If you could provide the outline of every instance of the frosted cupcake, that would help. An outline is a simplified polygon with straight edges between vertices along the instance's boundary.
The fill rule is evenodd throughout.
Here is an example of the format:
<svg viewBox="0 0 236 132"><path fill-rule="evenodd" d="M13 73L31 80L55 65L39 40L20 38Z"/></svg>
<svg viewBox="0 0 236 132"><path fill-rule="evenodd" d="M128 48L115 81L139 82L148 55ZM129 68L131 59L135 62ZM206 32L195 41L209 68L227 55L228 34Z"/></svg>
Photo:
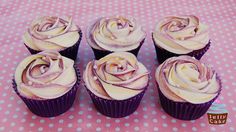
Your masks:
<svg viewBox="0 0 236 132"><path fill-rule="evenodd" d="M74 61L68 58L61 56L58 52L54 51L44 51L37 54L30 56L26 58L17 66L15 74L13 81L13 87L18 95L32 112L39 116L45 117L49 117L56 116L63 113L69 109L72 105L74 101L79 83L80 78L79 77L79 70L74 68Z"/></svg>
<svg viewBox="0 0 236 132"><path fill-rule="evenodd" d="M174 56L187 55L194 57L199 60L209 48L210 46L210 41L209 37L208 28L206 25L202 24L196 16L190 15L188 16L173 16L167 17L161 20L157 25L154 32L153 32L152 36L156 51L158 61L161 63L166 60L166 59Z"/></svg>
<svg viewBox="0 0 236 132"><path fill-rule="evenodd" d="M82 33L79 27L72 21L72 17L65 18L65 19L54 16L45 16L37 19L32 22L30 26L24 34L23 39L25 45L29 51L33 54L46 50L52 50L60 52L60 54L71 59L76 60L77 55L80 42L82 37Z"/></svg>
<svg viewBox="0 0 236 132"><path fill-rule="evenodd" d="M158 87L160 101L163 108L169 115L178 119L187 120L192 120L197 119L204 115L208 109L220 93L221 89L221 84L220 80L215 72L205 65L199 61L189 56L181 56L177 57L173 57L168 59L162 64L157 68L155 75Z"/></svg>
<svg viewBox="0 0 236 132"><path fill-rule="evenodd" d="M123 117L127 116L132 113L137 109L144 94L148 86L149 78L149 74L147 70L143 64L139 62L133 54L126 52L114 52L98 60L90 61L87 65L83 75L83 79L87 90L94 104L98 111L107 116L117 118Z"/></svg>
<svg viewBox="0 0 236 132"><path fill-rule="evenodd" d="M136 56L138 55L139 50L143 43L145 39L146 34L142 28L141 25L138 24L135 19L131 18L127 18L120 16L113 16L109 17L104 17L100 18L93 23L87 30L86 37L88 43L92 49L94 53L96 59L100 59L106 55L115 51L126 51L132 53Z"/></svg>

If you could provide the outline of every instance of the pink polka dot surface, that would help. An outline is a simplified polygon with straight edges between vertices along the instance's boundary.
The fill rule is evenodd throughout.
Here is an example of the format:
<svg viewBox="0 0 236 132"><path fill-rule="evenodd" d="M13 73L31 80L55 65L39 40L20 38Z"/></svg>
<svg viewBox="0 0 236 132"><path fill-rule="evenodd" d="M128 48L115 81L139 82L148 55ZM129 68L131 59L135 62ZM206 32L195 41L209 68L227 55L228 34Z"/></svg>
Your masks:
<svg viewBox="0 0 236 132"><path fill-rule="evenodd" d="M234 96L236 93L236 75L236 18L236 0L216 0L212 1L208 0L197 1L183 0L178 1L172 0L157 1L153 0L107 0L95 1L91 0L57 1L44 0L40 1L29 1L25 0L17 1L10 1L4 0L0 2L0 24L1 28L0 39L0 112L0 131L91 131L171 131L235 131L236 128L234 124L236 120L236 102ZM16 66L21 60L30 54L23 44L22 36L33 19L40 16L50 15L51 16L73 16L74 21L81 27L84 34L89 23L101 16L119 15L131 16L137 19L144 27L147 34L146 39L139 53L138 59L145 64L147 68L151 71L151 79L148 90L144 96L138 109L131 115L124 118L115 119L103 116L96 110L91 100L82 84L78 90L76 99L72 107L65 113L57 117L45 118L39 117L30 112L22 100L16 94L12 89L11 80L13 78ZM210 48L201 60L213 67L219 74L223 83L223 89L221 94L217 101L226 105L226 108L229 112L227 123L223 125L209 125L206 114L199 119L192 121L182 121L171 117L163 111L160 105L154 77L154 72L158 65L156 61L154 45L151 39L151 33L154 29L155 25L162 17L170 15L177 15L180 14L192 14L198 16L202 22L208 24L210 28L210 34L212 43ZM87 44L84 35L79 49L77 64L82 72L88 61L93 58L93 53L91 49Z"/></svg>

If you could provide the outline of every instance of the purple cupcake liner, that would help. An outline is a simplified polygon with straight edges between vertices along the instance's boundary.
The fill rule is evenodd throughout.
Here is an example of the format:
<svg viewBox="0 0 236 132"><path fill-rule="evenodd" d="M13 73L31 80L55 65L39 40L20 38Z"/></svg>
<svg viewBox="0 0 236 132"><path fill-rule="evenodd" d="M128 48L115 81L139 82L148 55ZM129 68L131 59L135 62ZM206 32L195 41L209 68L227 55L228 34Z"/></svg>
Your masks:
<svg viewBox="0 0 236 132"><path fill-rule="evenodd" d="M217 75L217 79L220 86L220 89L216 97L209 101L205 103L199 104L194 104L187 102L178 102L171 100L164 96L160 89L158 88L159 97L161 105L165 112L169 114L171 116L178 119L183 120L194 120L199 118L204 115L212 104L217 98L220 95L222 84L220 79ZM158 87L158 84L157 85Z"/></svg>
<svg viewBox="0 0 236 132"><path fill-rule="evenodd" d="M98 60L103 57L111 53L112 53L112 51L104 50L94 49L96 48L91 47L92 49L96 60ZM135 49L128 51L126 52L129 52L133 54L137 57L139 51L141 47L145 40L144 38L140 43L140 45Z"/></svg>
<svg viewBox="0 0 236 132"><path fill-rule="evenodd" d="M122 100L112 100L104 99L100 97L99 97L94 94L85 86L85 87L93 102L93 103L98 111L102 114L109 117L116 118L121 118L129 115L133 113L138 107L145 92L148 86L146 86L146 87L142 92L135 96L128 99Z"/></svg>
<svg viewBox="0 0 236 132"><path fill-rule="evenodd" d="M201 59L201 58L210 47L211 42L209 41L207 45L203 48L198 50L193 51L187 54L176 54L168 51L162 48L161 48L158 46L157 45L153 37L153 33L152 35L152 39L155 47L157 59L159 63L162 63L167 59L171 57L177 56L186 55L194 57L199 60Z"/></svg>
<svg viewBox="0 0 236 132"><path fill-rule="evenodd" d="M82 31L80 30L79 32L80 36L79 40L72 46L58 52L61 54L61 55L69 58L75 61L76 61L77 56L79 48L80 43L82 39ZM29 47L24 43L24 44L31 54L36 54L40 52L42 51L38 51L33 49Z"/></svg>
<svg viewBox="0 0 236 132"><path fill-rule="evenodd" d="M38 100L27 98L23 96L18 92L16 83L14 79L12 80L13 88L16 93L24 102L31 112L39 116L44 117L52 117L57 116L67 111L73 104L76 96L76 92L78 87L80 83L80 72L78 68L74 68L76 69L77 81L73 88L65 94L63 96L53 99L42 100Z"/></svg>

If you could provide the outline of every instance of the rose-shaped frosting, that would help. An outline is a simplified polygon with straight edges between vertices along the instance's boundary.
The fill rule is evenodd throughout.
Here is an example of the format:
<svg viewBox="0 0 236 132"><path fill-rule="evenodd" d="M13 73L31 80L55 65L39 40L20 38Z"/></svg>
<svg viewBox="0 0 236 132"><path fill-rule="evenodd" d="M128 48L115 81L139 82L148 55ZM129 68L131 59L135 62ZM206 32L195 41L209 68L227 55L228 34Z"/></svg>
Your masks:
<svg viewBox="0 0 236 132"><path fill-rule="evenodd" d="M20 63L16 69L15 76L15 81L17 85L17 88L20 94L28 98L37 99L41 100L44 99L51 99L59 97L63 95L71 89L75 84L77 79L75 70L73 66L74 65L74 61L65 57L61 56L58 52L54 51L45 51L38 53L39 54L32 55L26 58Z"/></svg>
<svg viewBox="0 0 236 132"><path fill-rule="evenodd" d="M178 57L174 57L170 58L160 65L156 71L156 72L155 76L160 89L163 94L168 98L175 101L180 102L189 102L195 104L204 103L209 101L216 97L219 91L220 87L219 80L218 80L215 72L208 67L201 63L197 60L191 57L187 56L180 56Z"/></svg>
<svg viewBox="0 0 236 132"><path fill-rule="evenodd" d="M85 71L83 75L83 79L87 88L93 93L97 96L103 98L113 100L122 100L130 98L140 93L147 87L149 78L149 74L147 70L144 65L137 61L136 57L133 54L125 52L115 52L113 53L108 55L104 57L99 60L95 60L88 63L86 67Z"/></svg>
<svg viewBox="0 0 236 132"><path fill-rule="evenodd" d="M191 52L195 50L198 50L203 48L208 44L209 40L208 27L205 25L199 22L199 19L195 16L192 15L188 16L175 16L167 17L162 20L158 23L154 32L153 33L153 38L156 44L156 45L169 51L178 54L186 54Z"/></svg>
<svg viewBox="0 0 236 132"><path fill-rule="evenodd" d="M28 29L25 33L23 37L24 43L29 47L33 49L38 51L49 50L54 50L59 51L72 46L77 42L80 37L79 33L80 29L72 22L72 18L70 17L66 19L58 18L60 17L54 17L47 16L39 18L33 21Z"/></svg>
<svg viewBox="0 0 236 132"><path fill-rule="evenodd" d="M121 16L114 16L107 18L103 17L99 19L89 28L88 27L87 36L87 40L90 46L91 46L96 49L102 50L117 51L127 51L132 50L136 48L140 45L140 42L144 39L146 35L145 33L139 24L133 19L132 18L128 19Z"/></svg>

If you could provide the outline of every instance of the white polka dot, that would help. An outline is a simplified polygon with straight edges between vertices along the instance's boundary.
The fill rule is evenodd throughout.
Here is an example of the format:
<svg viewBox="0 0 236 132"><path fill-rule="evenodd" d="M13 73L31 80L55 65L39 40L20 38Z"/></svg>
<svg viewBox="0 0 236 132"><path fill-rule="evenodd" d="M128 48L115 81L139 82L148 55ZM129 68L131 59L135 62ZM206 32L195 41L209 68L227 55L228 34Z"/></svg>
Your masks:
<svg viewBox="0 0 236 132"><path fill-rule="evenodd" d="M187 125L184 123L181 124L182 127L186 127Z"/></svg>
<svg viewBox="0 0 236 132"><path fill-rule="evenodd" d="M11 128L12 127L16 125L16 123L15 122L11 122L10 126L11 124Z"/></svg>
<svg viewBox="0 0 236 132"><path fill-rule="evenodd" d="M143 111L147 111L147 107L143 107Z"/></svg>
<svg viewBox="0 0 236 132"><path fill-rule="evenodd" d="M138 123L140 121L138 119L134 119L134 122Z"/></svg>
<svg viewBox="0 0 236 132"><path fill-rule="evenodd" d="M159 130L159 128L158 127L154 127L154 130L155 132Z"/></svg>
<svg viewBox="0 0 236 132"><path fill-rule="evenodd" d="M32 117L32 119L36 119L37 118L34 114Z"/></svg>
<svg viewBox="0 0 236 132"><path fill-rule="evenodd" d="M8 115L10 112L11 111L5 111L5 115Z"/></svg>
<svg viewBox="0 0 236 132"><path fill-rule="evenodd" d="M73 126L72 123L69 123L68 126L70 128Z"/></svg>
<svg viewBox="0 0 236 132"><path fill-rule="evenodd" d="M121 121L118 119L116 119L115 122L118 123Z"/></svg>
<svg viewBox="0 0 236 132"><path fill-rule="evenodd" d="M56 117L51 117L48 119L54 120L55 118Z"/></svg>
<svg viewBox="0 0 236 132"><path fill-rule="evenodd" d="M76 130L78 131L82 131L82 128L77 128Z"/></svg>
<svg viewBox="0 0 236 132"><path fill-rule="evenodd" d="M25 122L27 120L23 118L22 120L21 118L21 122Z"/></svg>
<svg viewBox="0 0 236 132"><path fill-rule="evenodd" d="M164 115L161 116L162 119L166 119L166 116Z"/></svg>
<svg viewBox="0 0 236 132"><path fill-rule="evenodd" d="M87 115L87 118L90 119L93 117L91 115Z"/></svg>
<svg viewBox="0 0 236 132"><path fill-rule="evenodd" d="M192 131L197 131L197 128L196 127L192 127Z"/></svg>
<svg viewBox="0 0 236 132"><path fill-rule="evenodd" d="M71 115L70 114L69 119L73 119L74 117L75 116Z"/></svg>
<svg viewBox="0 0 236 132"><path fill-rule="evenodd" d="M84 103L83 105L81 102L80 107L84 107Z"/></svg>
<svg viewBox="0 0 236 132"><path fill-rule="evenodd" d="M135 126L137 127L134 127L134 129L135 131L139 131L140 130L139 127Z"/></svg>
<svg viewBox="0 0 236 132"><path fill-rule="evenodd" d="M121 128L117 127L116 126L115 131L120 131L120 129Z"/></svg>
<svg viewBox="0 0 236 132"><path fill-rule="evenodd" d="M162 124L163 127L167 127L168 125L165 123Z"/></svg>
<svg viewBox="0 0 236 132"><path fill-rule="evenodd" d="M33 127L34 125L34 123L30 123L30 127Z"/></svg>
<svg viewBox="0 0 236 132"><path fill-rule="evenodd" d="M5 127L3 126L1 126L0 129L0 131L4 131Z"/></svg>
<svg viewBox="0 0 236 132"><path fill-rule="evenodd" d="M110 127L112 125L110 123L106 123L106 127Z"/></svg>
<svg viewBox="0 0 236 132"><path fill-rule="evenodd" d="M71 106L70 111L74 111L74 108L72 107Z"/></svg>
<svg viewBox="0 0 236 132"><path fill-rule="evenodd" d="M158 113L156 111L152 111L152 114L155 115Z"/></svg>
<svg viewBox="0 0 236 132"><path fill-rule="evenodd" d="M87 127L91 127L92 126L91 123L87 123L86 125Z"/></svg>
<svg viewBox="0 0 236 132"><path fill-rule="evenodd" d="M83 114L83 111L79 111L78 114L81 115Z"/></svg>
<svg viewBox="0 0 236 132"><path fill-rule="evenodd" d="M44 119L40 119L40 123L44 123L46 121Z"/></svg>
<svg viewBox="0 0 236 132"><path fill-rule="evenodd" d="M97 132L101 131L101 129L99 126L97 129L96 127L96 131L99 131Z"/></svg>
<svg viewBox="0 0 236 132"><path fill-rule="evenodd" d="M23 131L24 129L24 127L19 127L19 131Z"/></svg>
<svg viewBox="0 0 236 132"><path fill-rule="evenodd" d="M211 131L216 131L216 128L215 127L211 127Z"/></svg>
<svg viewBox="0 0 236 132"><path fill-rule="evenodd" d="M18 118L18 115L14 114L16 115L13 115L14 120L15 119Z"/></svg>
<svg viewBox="0 0 236 132"><path fill-rule="evenodd" d="M62 124L64 121L63 119L60 119L59 122L60 123Z"/></svg>
<svg viewBox="0 0 236 132"><path fill-rule="evenodd" d="M58 128L57 131L61 132L63 129L62 128Z"/></svg>
<svg viewBox="0 0 236 132"><path fill-rule="evenodd" d="M179 129L175 127L174 126L172 130L175 132L179 131L177 130Z"/></svg>
<svg viewBox="0 0 236 132"><path fill-rule="evenodd" d="M171 121L172 123L176 123L176 119L172 119Z"/></svg>
<svg viewBox="0 0 236 132"><path fill-rule="evenodd" d="M151 120L155 123L157 123L159 121L156 119Z"/></svg>
<svg viewBox="0 0 236 132"><path fill-rule="evenodd" d="M129 119L129 116L127 116L123 118L128 119Z"/></svg>
<svg viewBox="0 0 236 132"><path fill-rule="evenodd" d="M142 124L146 127L148 127L149 126L147 122L145 122Z"/></svg>
<svg viewBox="0 0 236 132"><path fill-rule="evenodd" d="M54 124L50 123L49 126L50 128L54 126Z"/></svg>
<svg viewBox="0 0 236 132"><path fill-rule="evenodd" d="M230 131L234 131L235 130L234 127L230 127Z"/></svg>
<svg viewBox="0 0 236 132"><path fill-rule="evenodd" d="M204 123L200 123L201 128L202 127L205 127L207 125Z"/></svg>
<svg viewBox="0 0 236 132"><path fill-rule="evenodd" d="M43 129L44 128L40 127L39 126L38 131L43 131Z"/></svg>
<svg viewBox="0 0 236 132"><path fill-rule="evenodd" d="M77 121L78 123L82 123L84 121L82 119L78 119Z"/></svg>
<svg viewBox="0 0 236 132"><path fill-rule="evenodd" d="M126 128L127 127L131 125L129 123L125 123Z"/></svg>

